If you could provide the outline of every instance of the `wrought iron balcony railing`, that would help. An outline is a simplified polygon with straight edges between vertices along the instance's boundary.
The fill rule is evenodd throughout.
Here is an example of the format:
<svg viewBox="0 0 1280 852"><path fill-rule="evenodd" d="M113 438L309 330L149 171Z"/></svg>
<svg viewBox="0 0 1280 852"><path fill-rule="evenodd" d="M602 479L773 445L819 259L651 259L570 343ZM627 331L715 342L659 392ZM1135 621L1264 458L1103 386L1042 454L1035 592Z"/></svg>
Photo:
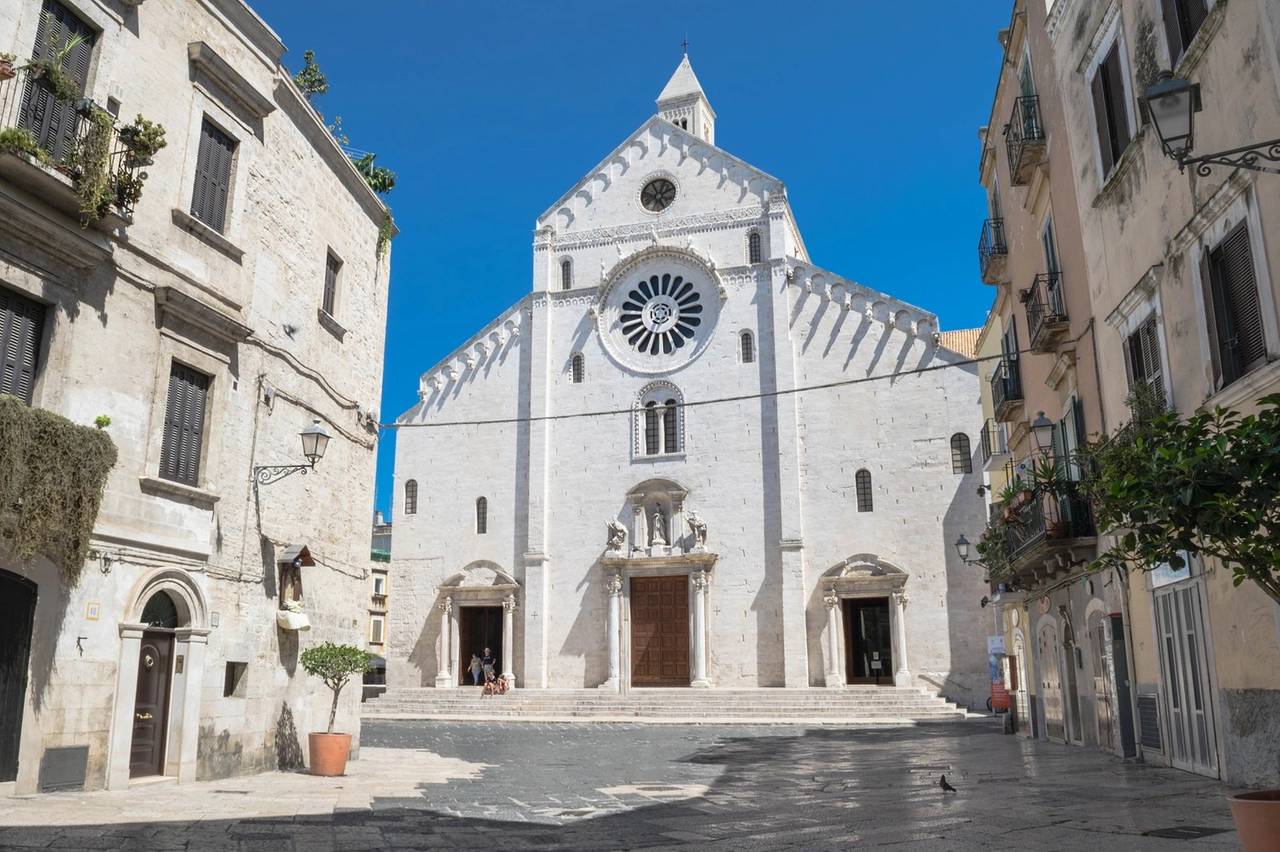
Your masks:
<svg viewBox="0 0 1280 852"><path fill-rule="evenodd" d="M1037 96L1017 97L1010 120L1005 129L1007 151L1012 185L1026 185L1036 165L1042 162L1046 147L1045 133Z"/></svg>
<svg viewBox="0 0 1280 852"><path fill-rule="evenodd" d="M1004 424L993 419L988 419L982 429L980 442L984 469L989 469L988 465L994 460L1001 460L1008 455L1007 436L1007 431Z"/></svg>
<svg viewBox="0 0 1280 852"><path fill-rule="evenodd" d="M1036 351L1045 351L1050 349L1066 335L1069 327L1062 287L1062 277L1059 271L1036 275L1031 286L1023 295L1026 308L1031 348Z"/></svg>
<svg viewBox="0 0 1280 852"><path fill-rule="evenodd" d="M97 188L92 199L80 198L80 210L92 210L91 220L113 211L126 218L131 216L147 175L142 169L151 164L152 160L138 155L122 136L117 121L89 99L67 101L59 99L48 80L40 73L27 68L18 68L14 78L0 81L0 155L8 154L65 177L82 196L86 186Z"/></svg>
<svg viewBox="0 0 1280 852"><path fill-rule="evenodd" d="M1007 421L1012 412L1024 400L1020 377L1019 363L1017 359L1004 358L997 364L990 381L995 419L1002 421Z"/></svg>
<svg viewBox="0 0 1280 852"><path fill-rule="evenodd" d="M1005 523L1009 559L1014 562L1037 546L1047 542L1065 542L1093 537L1096 533L1090 504L1072 490L1060 495L1049 494L1037 497L1015 510Z"/></svg>
<svg viewBox="0 0 1280 852"><path fill-rule="evenodd" d="M1008 250L1004 235L1003 218L992 218L984 221L982 228L978 247L982 280L988 284L998 284L1006 281L1005 273Z"/></svg>

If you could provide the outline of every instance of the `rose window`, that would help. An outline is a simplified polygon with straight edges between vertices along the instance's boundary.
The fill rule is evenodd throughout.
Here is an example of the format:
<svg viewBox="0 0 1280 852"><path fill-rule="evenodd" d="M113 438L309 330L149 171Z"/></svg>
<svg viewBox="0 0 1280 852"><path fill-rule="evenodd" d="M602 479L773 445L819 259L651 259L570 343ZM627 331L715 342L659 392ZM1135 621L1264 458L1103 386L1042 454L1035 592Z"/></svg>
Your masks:
<svg viewBox="0 0 1280 852"><path fill-rule="evenodd" d="M667 273L640 280L623 301L620 314L621 331L628 344L639 352L651 355L670 354L694 339L697 327L703 322L699 315L703 312L700 293L693 283L681 276Z"/></svg>

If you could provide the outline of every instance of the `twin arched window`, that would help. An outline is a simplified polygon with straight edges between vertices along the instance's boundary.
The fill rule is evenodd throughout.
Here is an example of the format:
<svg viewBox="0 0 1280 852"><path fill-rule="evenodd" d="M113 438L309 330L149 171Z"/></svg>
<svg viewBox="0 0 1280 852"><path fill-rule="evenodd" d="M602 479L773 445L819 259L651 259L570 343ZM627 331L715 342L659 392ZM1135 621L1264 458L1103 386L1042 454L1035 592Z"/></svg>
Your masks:
<svg viewBox="0 0 1280 852"><path fill-rule="evenodd" d="M637 455L654 456L675 454L683 451L683 401L678 389L666 382L655 382L640 396L636 427L637 431Z"/></svg>
<svg viewBox="0 0 1280 852"><path fill-rule="evenodd" d="M481 496L476 501L476 534L487 534L487 498Z"/></svg>
<svg viewBox="0 0 1280 852"><path fill-rule="evenodd" d="M561 262L561 281L563 290L571 289L572 285L572 264L571 260L566 258Z"/></svg>
<svg viewBox="0 0 1280 852"><path fill-rule="evenodd" d="M570 381L575 384L584 382L584 356L580 353L572 353L570 361Z"/></svg>
<svg viewBox="0 0 1280 852"><path fill-rule="evenodd" d="M407 480L404 486L404 494L403 513L407 515L412 514L416 514L417 510L418 494L418 483L414 480Z"/></svg>
<svg viewBox="0 0 1280 852"><path fill-rule="evenodd" d="M755 352L753 336L750 331L743 331L740 335L740 354L741 362L745 364L754 363L755 359Z"/></svg>
<svg viewBox="0 0 1280 852"><path fill-rule="evenodd" d="M950 439L953 474L967 474L972 473L972 460L970 440L965 433L956 433Z"/></svg>
<svg viewBox="0 0 1280 852"><path fill-rule="evenodd" d="M752 231L748 237L748 262L751 264L760 263L762 259L762 240L760 232Z"/></svg>
<svg viewBox="0 0 1280 852"><path fill-rule="evenodd" d="M855 475L857 507L858 512L873 512L872 487L871 473L865 469L859 469Z"/></svg>

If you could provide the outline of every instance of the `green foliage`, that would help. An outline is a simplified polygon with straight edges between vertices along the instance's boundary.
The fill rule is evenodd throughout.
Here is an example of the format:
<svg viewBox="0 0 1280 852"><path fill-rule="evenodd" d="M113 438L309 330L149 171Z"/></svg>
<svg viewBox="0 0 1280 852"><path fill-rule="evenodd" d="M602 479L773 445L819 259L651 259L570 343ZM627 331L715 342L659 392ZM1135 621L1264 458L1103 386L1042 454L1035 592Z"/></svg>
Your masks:
<svg viewBox="0 0 1280 852"><path fill-rule="evenodd" d="M53 412L29 407L16 397L0 394L0 506L13 511L0 514L4 537L8 539L13 557L25 563L41 553L59 566L66 585L75 587L90 549L90 540L108 477L117 459L117 449L105 431L75 424Z"/></svg>
<svg viewBox="0 0 1280 852"><path fill-rule="evenodd" d="M42 165L47 166L51 165L51 159L47 151L39 146L34 136L26 128L12 127L0 131L0 150L15 155L29 162L33 160Z"/></svg>
<svg viewBox="0 0 1280 852"><path fill-rule="evenodd" d="M333 698L327 732L332 734L340 692L353 674L362 674L369 671L372 655L365 651L350 645L337 645L331 642L327 642L322 645L311 648L303 652L300 657L300 663L308 674L320 677L333 692Z"/></svg>
<svg viewBox="0 0 1280 852"><path fill-rule="evenodd" d="M393 218L390 208L384 209L384 217L379 229L376 246L376 256L378 260L382 260L386 257L390 242L392 238L393 222Z"/></svg>
<svg viewBox="0 0 1280 852"><path fill-rule="evenodd" d="M165 138L166 131L162 125L148 120L139 113L133 123L120 127L119 134L120 140L128 148L131 155L140 160L149 160L160 150L167 146Z"/></svg>
<svg viewBox="0 0 1280 852"><path fill-rule="evenodd" d="M64 43L60 43L59 33L61 29L48 13L45 13L45 30L47 34L44 49L45 57L32 59L24 68L48 81L56 98L65 102L76 101L81 95L79 83L61 68L66 59L75 48L85 41L85 37L81 34L74 35Z"/></svg>
<svg viewBox="0 0 1280 852"><path fill-rule="evenodd" d="M112 115L92 105L86 112L85 117L88 127L69 154L67 165L77 172L76 190L81 202L80 216L81 226L85 227L106 215L112 202L117 199L110 170L111 147L114 125Z"/></svg>
<svg viewBox="0 0 1280 852"><path fill-rule="evenodd" d="M324 95L329 89L326 75L321 71L315 60L314 51L308 50L304 52L304 67L292 78L310 105L314 98Z"/></svg>
<svg viewBox="0 0 1280 852"><path fill-rule="evenodd" d="M385 168L375 165L376 154L367 153L353 161L355 166L372 190L379 194L387 194L394 188L396 179L395 173Z"/></svg>
<svg viewBox="0 0 1280 852"><path fill-rule="evenodd" d="M1089 468L1083 490L1093 501L1100 530L1121 533L1119 541L1101 556L1092 568L1133 566L1147 570L1165 563L1176 569L1185 565L1184 553L1218 559L1233 571L1235 586L1251 580L1275 601L1280 602L1280 396L1263 397L1259 414L1246 416L1221 408L1183 420L1175 413L1144 413L1109 436L1101 436L1080 449L1080 456Z"/></svg>
<svg viewBox="0 0 1280 852"><path fill-rule="evenodd" d="M993 518L975 546L979 561L987 568L989 581L999 582L1011 576L1013 568L1008 556L1008 545L1007 528L1002 521Z"/></svg>
<svg viewBox="0 0 1280 852"><path fill-rule="evenodd" d="M327 129L336 141L341 145L349 145L350 141L348 137L342 129L342 116L336 116L333 124L327 125Z"/></svg>
<svg viewBox="0 0 1280 852"><path fill-rule="evenodd" d="M13 54L4 52L0 52L0 61L13 63L16 59L16 56Z"/></svg>
<svg viewBox="0 0 1280 852"><path fill-rule="evenodd" d="M112 421L111 417L107 415L100 415L95 418L94 423L95 427L101 430L109 427Z"/></svg>

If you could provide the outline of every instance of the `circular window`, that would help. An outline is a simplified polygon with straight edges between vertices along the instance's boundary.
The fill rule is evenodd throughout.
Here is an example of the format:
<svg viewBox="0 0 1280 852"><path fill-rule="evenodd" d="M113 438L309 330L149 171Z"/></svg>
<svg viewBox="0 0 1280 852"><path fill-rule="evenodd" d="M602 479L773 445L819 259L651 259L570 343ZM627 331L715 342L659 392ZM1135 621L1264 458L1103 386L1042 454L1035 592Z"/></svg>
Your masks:
<svg viewBox="0 0 1280 852"><path fill-rule="evenodd" d="M646 183L641 192L641 202L643 207L650 212L661 212L672 204L676 196L676 188L673 182L665 178L656 178Z"/></svg>
<svg viewBox="0 0 1280 852"><path fill-rule="evenodd" d="M641 279L628 293L620 312L621 330L629 345L639 352L652 355L669 354L682 347L695 337L697 328L702 322L700 315L703 311L700 291L681 275L653 274L647 279Z"/></svg>

